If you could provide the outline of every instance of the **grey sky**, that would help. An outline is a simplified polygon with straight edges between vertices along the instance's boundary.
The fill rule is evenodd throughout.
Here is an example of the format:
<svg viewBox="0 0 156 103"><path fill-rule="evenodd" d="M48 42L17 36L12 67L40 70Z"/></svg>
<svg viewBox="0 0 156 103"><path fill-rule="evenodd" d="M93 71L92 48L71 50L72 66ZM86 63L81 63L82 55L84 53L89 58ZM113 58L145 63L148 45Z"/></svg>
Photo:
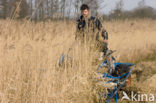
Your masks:
<svg viewBox="0 0 156 103"><path fill-rule="evenodd" d="M103 4L101 4L101 8L103 9L99 10L100 13L104 13L107 14L112 10L115 8L117 2L121 1L119 0L105 0L105 3ZM125 10L129 10L133 9L138 6L138 2L142 0L123 0L124 4L124 8ZM145 0L146 5L150 6L154 8L156 8L156 0ZM104 4L105 6L106 7L103 6Z"/></svg>

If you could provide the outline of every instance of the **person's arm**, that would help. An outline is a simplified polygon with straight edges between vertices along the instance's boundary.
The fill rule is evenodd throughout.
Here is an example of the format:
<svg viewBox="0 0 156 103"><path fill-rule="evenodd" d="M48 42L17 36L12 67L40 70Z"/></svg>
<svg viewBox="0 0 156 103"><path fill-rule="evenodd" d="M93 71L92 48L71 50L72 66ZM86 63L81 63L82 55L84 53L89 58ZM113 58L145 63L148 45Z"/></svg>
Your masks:
<svg viewBox="0 0 156 103"><path fill-rule="evenodd" d="M78 19L76 25L76 31L75 36L75 40L78 40L78 36L80 36L80 32L82 29L82 23L80 19Z"/></svg>
<svg viewBox="0 0 156 103"><path fill-rule="evenodd" d="M104 51L103 51L105 55L108 49L108 33L104 28L102 25L101 21L98 19L96 21L96 25L99 31L102 31L100 32L103 39L104 45Z"/></svg>
<svg viewBox="0 0 156 103"><path fill-rule="evenodd" d="M76 33L75 39L76 41L79 35L80 35L83 30L83 29L85 26L85 20L84 20L80 18L80 19L77 20Z"/></svg>
<svg viewBox="0 0 156 103"><path fill-rule="evenodd" d="M103 40L107 41L108 39L108 32L104 29L100 20L98 19L96 19L96 25L98 29L98 30L102 31L102 34L101 34L103 38Z"/></svg>
<svg viewBox="0 0 156 103"><path fill-rule="evenodd" d="M77 22L77 27L80 31L81 30L84 28L85 24L85 20L81 19L78 19Z"/></svg>

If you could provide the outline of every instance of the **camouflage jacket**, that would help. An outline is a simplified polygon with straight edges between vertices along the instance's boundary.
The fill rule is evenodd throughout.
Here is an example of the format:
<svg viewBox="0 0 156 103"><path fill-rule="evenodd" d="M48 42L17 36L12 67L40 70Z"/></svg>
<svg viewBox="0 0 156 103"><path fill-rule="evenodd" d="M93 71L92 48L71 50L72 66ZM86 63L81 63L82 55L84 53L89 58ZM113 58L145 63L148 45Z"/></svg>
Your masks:
<svg viewBox="0 0 156 103"><path fill-rule="evenodd" d="M103 41L102 42L105 40L108 40L108 35L107 31L103 28L101 21L99 19L92 16L86 20L85 20L83 16L79 16L81 17L77 20L77 30L75 39L78 40L78 39L82 41L84 41L84 39L87 40Z"/></svg>

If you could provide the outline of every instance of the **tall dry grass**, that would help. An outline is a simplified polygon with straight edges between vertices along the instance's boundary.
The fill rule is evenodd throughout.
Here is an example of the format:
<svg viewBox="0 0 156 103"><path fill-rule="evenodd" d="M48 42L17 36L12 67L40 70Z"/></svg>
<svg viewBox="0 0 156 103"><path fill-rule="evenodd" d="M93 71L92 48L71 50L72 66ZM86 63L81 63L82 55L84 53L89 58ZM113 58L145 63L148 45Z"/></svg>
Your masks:
<svg viewBox="0 0 156 103"><path fill-rule="evenodd" d="M35 22L23 21L18 21L0 20L0 61L0 102L5 103L9 102L14 103L27 103L25 102L34 103L48 103L85 103L100 102L97 94L96 87L92 82L92 78L98 65L97 64L93 65L94 60L97 53L89 50L86 46L82 47L78 46L72 46L74 42L75 32L76 26L74 22L50 22L52 21L33 23ZM114 50L118 51L114 54L117 60L117 61L132 62L137 62L142 58L146 57L155 52L156 48L156 25L156 21L147 19L143 20L136 20L118 21L114 21L104 22L105 27L109 33L109 47ZM68 65L61 67L58 66L58 60L63 52L66 54L69 48L73 48L71 54L72 58L72 66Z"/></svg>

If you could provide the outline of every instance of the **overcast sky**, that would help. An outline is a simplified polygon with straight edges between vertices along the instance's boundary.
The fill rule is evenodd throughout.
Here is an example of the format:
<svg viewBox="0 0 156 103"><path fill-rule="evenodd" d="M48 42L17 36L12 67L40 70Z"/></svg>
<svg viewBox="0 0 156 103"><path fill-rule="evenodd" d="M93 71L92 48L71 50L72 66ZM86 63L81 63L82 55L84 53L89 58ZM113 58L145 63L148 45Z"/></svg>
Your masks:
<svg viewBox="0 0 156 103"><path fill-rule="evenodd" d="M112 10L115 8L117 2L121 1L119 0L105 0L105 3L103 4L101 4L101 8L103 8L99 10L100 13L104 13L107 14ZM133 9L138 6L138 2L142 0L123 0L124 4L124 8L125 10L129 10ZM150 6L156 9L156 0L145 0L145 4L148 6ZM104 5L106 6L103 6Z"/></svg>

